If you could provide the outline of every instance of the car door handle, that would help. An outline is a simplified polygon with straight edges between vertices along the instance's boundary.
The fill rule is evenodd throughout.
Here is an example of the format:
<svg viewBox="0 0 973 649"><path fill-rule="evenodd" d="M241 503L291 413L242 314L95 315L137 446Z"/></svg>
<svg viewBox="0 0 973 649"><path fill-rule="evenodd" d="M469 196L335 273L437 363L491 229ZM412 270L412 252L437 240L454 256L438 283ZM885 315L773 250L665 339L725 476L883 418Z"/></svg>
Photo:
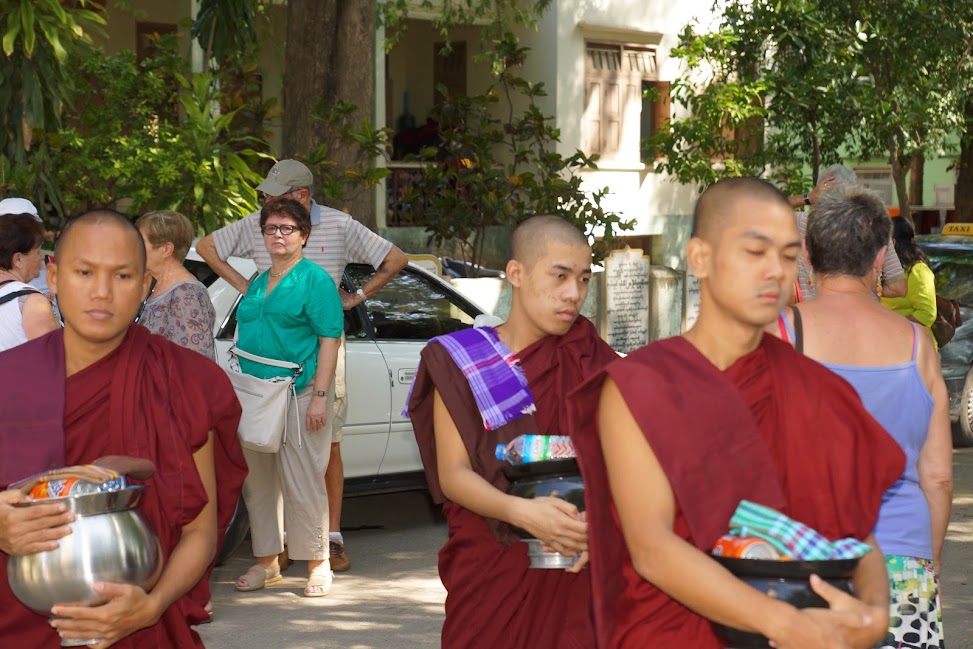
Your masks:
<svg viewBox="0 0 973 649"><path fill-rule="evenodd" d="M411 384L415 377L416 373L416 368L408 368L406 369L399 369L397 374L399 383L404 384Z"/></svg>

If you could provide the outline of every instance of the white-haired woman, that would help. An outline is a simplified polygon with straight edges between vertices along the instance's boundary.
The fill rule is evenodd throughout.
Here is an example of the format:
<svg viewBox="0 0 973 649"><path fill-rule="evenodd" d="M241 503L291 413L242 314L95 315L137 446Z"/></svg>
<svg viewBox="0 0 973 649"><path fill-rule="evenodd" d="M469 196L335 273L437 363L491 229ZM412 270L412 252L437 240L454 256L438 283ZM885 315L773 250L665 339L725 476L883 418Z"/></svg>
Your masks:
<svg viewBox="0 0 973 649"><path fill-rule="evenodd" d="M156 211L144 215L135 222L144 239L147 256L147 268L155 280L154 287L145 304L138 322L153 332L181 346L194 350L215 361L215 344L213 334L215 310L206 288L184 267L183 263L193 240L194 230L188 219L180 213L172 211Z"/></svg>

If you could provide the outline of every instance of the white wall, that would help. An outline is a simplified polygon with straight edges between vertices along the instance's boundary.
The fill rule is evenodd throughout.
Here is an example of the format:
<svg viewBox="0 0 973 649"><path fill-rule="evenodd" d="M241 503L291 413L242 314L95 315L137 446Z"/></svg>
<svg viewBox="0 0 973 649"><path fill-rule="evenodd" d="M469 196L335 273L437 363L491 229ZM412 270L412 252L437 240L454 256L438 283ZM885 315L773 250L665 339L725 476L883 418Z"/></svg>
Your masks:
<svg viewBox="0 0 973 649"><path fill-rule="evenodd" d="M711 17L711 0L686 0L679 2L656 0L559 0L551 20L544 20L538 50L556 52L557 70L557 122L562 134L561 152L567 155L580 147L582 116L584 104L585 42L591 40L656 46L660 81L674 80L681 71L680 62L669 57L669 52L677 43L679 34L696 16L707 22ZM663 259L653 259L651 263L680 268L684 267L682 251L690 226L689 217L696 194L692 188L679 185L666 176L644 169L642 165L620 166L601 163L598 171L586 172L586 186L593 188L608 187L611 193L607 206L636 222L634 231L626 234L663 235Z"/></svg>

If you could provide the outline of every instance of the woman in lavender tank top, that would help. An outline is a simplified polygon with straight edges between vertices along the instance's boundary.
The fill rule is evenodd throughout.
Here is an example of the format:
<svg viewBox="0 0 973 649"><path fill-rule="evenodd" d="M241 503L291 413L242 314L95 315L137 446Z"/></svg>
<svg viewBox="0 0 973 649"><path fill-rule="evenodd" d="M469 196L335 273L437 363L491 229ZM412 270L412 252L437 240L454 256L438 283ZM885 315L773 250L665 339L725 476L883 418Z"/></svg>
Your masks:
<svg viewBox="0 0 973 649"><path fill-rule="evenodd" d="M951 509L952 491L952 466L948 398L933 340L928 331L880 304L874 291L880 280L882 262L892 223L879 197L860 187L839 187L820 198L809 219L806 244L816 280L816 298L784 311L772 332L793 343L795 347L846 379L857 391L867 409L899 443L907 457L905 471L896 484L885 494L874 534L885 555L890 583L889 634L878 647L900 649L931 649L944 647L938 576L942 565L942 550Z"/></svg>

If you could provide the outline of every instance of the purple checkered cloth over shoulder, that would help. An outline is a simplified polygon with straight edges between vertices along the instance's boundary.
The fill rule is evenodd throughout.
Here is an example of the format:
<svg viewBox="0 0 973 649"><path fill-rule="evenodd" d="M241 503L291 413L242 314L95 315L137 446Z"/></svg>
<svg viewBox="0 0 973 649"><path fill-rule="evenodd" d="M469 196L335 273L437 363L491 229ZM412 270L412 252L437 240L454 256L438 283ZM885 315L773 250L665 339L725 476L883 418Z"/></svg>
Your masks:
<svg viewBox="0 0 973 649"><path fill-rule="evenodd" d="M535 412L536 406L525 375L516 357L500 340L496 330L490 327L466 329L430 339L429 343L440 343L466 377L487 430L494 430L510 422ZM412 383L402 415L409 418L408 407L415 382Z"/></svg>
<svg viewBox="0 0 973 649"><path fill-rule="evenodd" d="M738 506L730 521L730 533L736 536L760 538L768 542L783 554L797 560L828 560L860 558L872 550L872 546L852 538L844 538L832 542L812 528L771 508L744 500Z"/></svg>

